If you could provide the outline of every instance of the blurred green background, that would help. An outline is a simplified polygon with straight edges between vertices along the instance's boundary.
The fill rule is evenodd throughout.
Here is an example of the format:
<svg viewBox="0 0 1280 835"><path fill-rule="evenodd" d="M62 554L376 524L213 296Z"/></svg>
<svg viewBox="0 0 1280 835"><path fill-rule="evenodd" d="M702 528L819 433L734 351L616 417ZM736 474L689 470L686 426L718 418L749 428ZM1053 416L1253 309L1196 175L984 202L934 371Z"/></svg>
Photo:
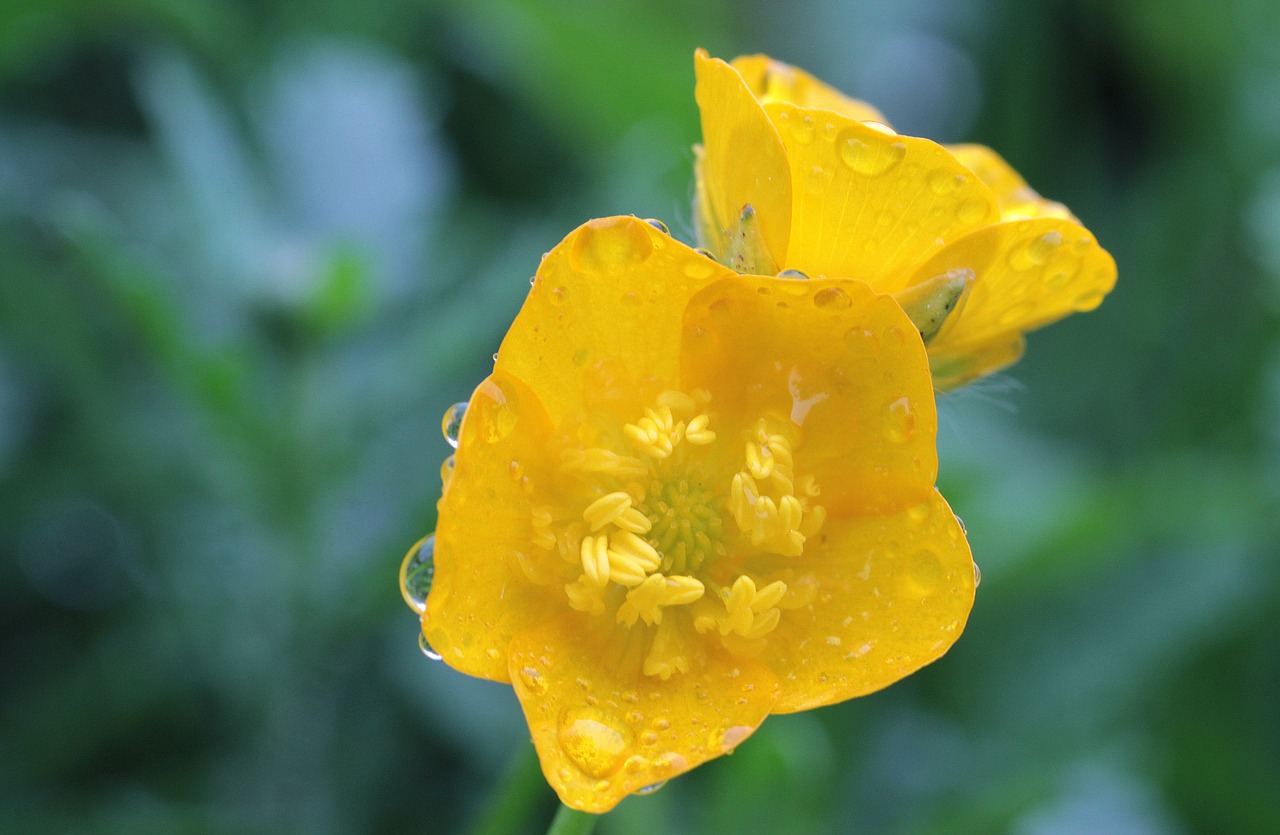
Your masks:
<svg viewBox="0 0 1280 835"><path fill-rule="evenodd" d="M527 736L510 688L469 679L423 657L394 579L404 549L433 526L444 446L438 417L482 378L542 253L587 218L624 212L661 218L691 240L692 51L772 53L875 103L902 132L992 144L1043 193L1068 204L1118 259L1120 284L1100 310L1034 334L1021 365L941 402L942 490L965 519L984 579L967 633L942 661L882 693L819 711L772 719L738 752L617 809L600 833L1280 833L1280 73L1280 12L1271 0L1133 0L615 3L394 0L2 0L0 33L0 822L13 833L442 833L467 831ZM545 826L554 802L548 789L532 803L531 832Z"/></svg>

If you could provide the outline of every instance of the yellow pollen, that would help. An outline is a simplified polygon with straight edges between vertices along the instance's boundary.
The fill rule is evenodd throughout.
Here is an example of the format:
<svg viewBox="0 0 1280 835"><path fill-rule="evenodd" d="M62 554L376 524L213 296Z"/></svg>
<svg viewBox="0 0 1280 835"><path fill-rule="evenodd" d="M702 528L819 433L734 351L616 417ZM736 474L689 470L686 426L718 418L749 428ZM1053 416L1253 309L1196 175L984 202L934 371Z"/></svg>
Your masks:
<svg viewBox="0 0 1280 835"><path fill-rule="evenodd" d="M592 531L596 531L615 520L632 506L632 498L627 492L617 491L603 496L591 503L583 512L583 518L589 524Z"/></svg>
<svg viewBox="0 0 1280 835"><path fill-rule="evenodd" d="M557 554L564 561L554 566L520 553L519 566L532 581L545 585L575 577L563 587L569 607L593 616L606 615L625 628L639 628L648 645L643 658L644 674L665 679L690 668L692 634L704 634L736 653L757 653L781 620L781 611L805 603L780 580L757 587L757 580L722 563L717 572L728 570L734 582L724 588L704 578L707 564L728 559L798 556L825 521L825 509L813 503L820 491L812 475L796 476L789 425L785 419L761 418L742 435L738 470L726 473L712 469L724 457L700 452L718 440L706 410L711 396L700 389L689 393L663 391L637 420L620 426L626 449L621 453L597 445L560 450L560 476L574 495L589 497L571 511L560 504L534 504L530 510L534 545Z"/></svg>
<svg viewBox="0 0 1280 835"><path fill-rule="evenodd" d="M810 505L809 499L817 495L817 487L811 476L806 476L801 489L802 496L797 496L791 443L785 435L769 431L766 421L761 420L745 443L743 456L744 466L731 480L727 506L741 532L748 536L753 546L784 556L801 555L806 538L816 533L825 519L825 513L821 507Z"/></svg>

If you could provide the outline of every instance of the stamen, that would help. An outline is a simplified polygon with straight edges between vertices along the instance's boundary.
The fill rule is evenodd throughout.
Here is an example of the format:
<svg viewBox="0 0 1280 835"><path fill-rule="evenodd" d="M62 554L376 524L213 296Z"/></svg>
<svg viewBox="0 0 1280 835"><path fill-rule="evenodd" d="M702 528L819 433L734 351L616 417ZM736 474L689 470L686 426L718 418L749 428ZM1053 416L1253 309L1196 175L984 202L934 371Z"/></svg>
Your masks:
<svg viewBox="0 0 1280 835"><path fill-rule="evenodd" d="M631 508L632 502L631 496L625 492L618 491L607 494L595 500L583 512L583 517L593 532L612 522L625 512Z"/></svg>
<svg viewBox="0 0 1280 835"><path fill-rule="evenodd" d="M572 608L593 615L603 614L605 607L603 599L604 589L589 582L584 582L588 579L584 576L573 583L567 584L564 588Z"/></svg>
<svg viewBox="0 0 1280 835"><path fill-rule="evenodd" d="M585 576L594 586L603 587L608 584L610 577L610 565L608 555L608 536L601 535L583 537L580 554Z"/></svg>

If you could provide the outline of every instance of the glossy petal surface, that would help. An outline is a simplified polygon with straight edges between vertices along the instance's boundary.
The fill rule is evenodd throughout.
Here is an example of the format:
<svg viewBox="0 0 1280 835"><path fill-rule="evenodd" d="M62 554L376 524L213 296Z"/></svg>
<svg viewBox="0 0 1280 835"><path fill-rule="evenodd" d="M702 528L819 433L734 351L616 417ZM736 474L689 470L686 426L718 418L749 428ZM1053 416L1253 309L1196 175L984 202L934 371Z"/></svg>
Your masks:
<svg viewBox="0 0 1280 835"><path fill-rule="evenodd" d="M798 464L822 486L822 503L831 514L891 512L921 500L932 488L936 473L936 415L932 388L914 371L924 359L924 350L910 322L890 298L874 294L866 284L847 280L750 280L735 276L706 286L689 304L684 333L683 376L688 385L709 389L724 412L743 415L777 414L790 422L801 437L796 452Z"/></svg>
<svg viewBox="0 0 1280 835"><path fill-rule="evenodd" d="M819 671L796 660L818 632L827 639L833 607L867 605L859 577L873 548L892 554L942 551L937 526L913 524L916 506L936 499L935 415L927 356L917 331L895 300L851 279L799 280L736 274L635 218L607 218L581 226L544 258L530 294L501 348L494 373L476 392L461 422L457 461L440 504L434 583L426 602L425 635L445 661L469 673L514 683L547 777L563 801L579 809L604 812L624 797L734 749L778 706L780 674L789 677L783 709L827 703L886 683L940 655L934 607L956 623L944 637L953 641L973 595L961 584L935 589L926 607L886 584L882 597L898 620L875 619L899 636L885 638L897 661L852 662L837 673L857 685L832 689ZM896 555L876 564L886 583L904 571Z"/></svg>
<svg viewBox="0 0 1280 835"><path fill-rule="evenodd" d="M507 648L514 634L542 621L558 609L541 588L528 582L518 564L531 551L530 500L520 481L511 477L510 461L537 461L536 441L549 433L549 423L536 397L521 381L498 374L481 384L472 397L462 426L455 469L440 501L435 548L435 576L423 621L423 635L448 664L469 674L497 681L507 681Z"/></svg>
<svg viewBox="0 0 1280 835"><path fill-rule="evenodd" d="M1042 198L994 150L978 145L941 146L926 139L898 135L875 118L879 115L803 72L760 55L740 57L728 66L698 55L705 141L719 148L717 166L700 164L696 173L700 204L725 191L725 177L732 182L734 204L754 204L762 225L769 224L771 240L786 240L786 249L772 248L778 268L813 276L852 278L867 282L877 291L895 294L956 269L973 269L976 280L971 290L928 345L939 388L951 388L1006 366L1022 355L1022 334L1073 312L1094 308L1114 285L1115 264L1062 204ZM778 151L771 140L760 154L757 142L731 138L724 119L707 118L708 107L719 113L718 98L732 103L740 137L748 136L745 125L760 115L743 101L743 90L759 104L775 128L789 172L789 179L770 178L767 191L741 172L774 171ZM1073 243L1046 256L1050 262L1027 264L1051 249L1057 235ZM775 228L786 204L790 227L785 235ZM711 248L718 258L724 255L723 240L713 240ZM702 83L714 66L716 88ZM787 200L778 193L784 184L789 191ZM1033 222L1048 225L1004 227Z"/></svg>
<svg viewBox="0 0 1280 835"><path fill-rule="evenodd" d="M774 675L758 661L733 658L714 645L700 646L696 671L665 680L642 674L638 642L628 646L628 634L603 630L587 616L572 612L521 635L510 649L511 676L538 751L544 774L567 804L586 811L604 813L629 794L682 773L710 759L730 752L757 728L773 707L779 689Z"/></svg>
<svg viewBox="0 0 1280 835"><path fill-rule="evenodd" d="M998 219L998 210L989 189L940 146L928 140L898 135L850 119L807 111L791 104L778 102L765 106L784 141L791 169L793 189L792 231L783 266L813 275L851 277L866 281L881 292L893 292L905 286L912 268L950 241Z"/></svg>
<svg viewBox="0 0 1280 835"><path fill-rule="evenodd" d="M920 504L895 515L850 518L830 521L812 557L791 569L791 584L798 590L813 589L804 605L787 611L761 659L777 672L784 691L774 712L784 713L808 709L871 693L902 678L943 655L961 633L973 601L974 569L967 542L949 506L935 490Z"/></svg>
<svg viewBox="0 0 1280 835"><path fill-rule="evenodd" d="M730 270L684 246L643 221L631 216L593 220L576 230L544 258L526 302L501 345L495 368L522 380L535 389L553 421L584 408L586 396L599 400L601 388L611 385L601 376L611 372L635 384L645 379L659 387L676 383L681 316L690 294L708 281L731 274Z"/></svg>
<svg viewBox="0 0 1280 835"><path fill-rule="evenodd" d="M1036 218L1001 222L976 231L945 248L916 270L912 283L959 268L972 269L975 279L962 314L949 321L930 345L931 354L954 354L1041 327L1074 312L1095 309L1116 282L1115 262L1086 229L1071 221L1052 218Z"/></svg>
<svg viewBox="0 0 1280 835"><path fill-rule="evenodd" d="M996 152L985 146L970 144L947 146L951 153L990 187L997 198L1003 219L1042 217L1053 217L1069 220L1077 220L1064 205L1043 198Z"/></svg>
<svg viewBox="0 0 1280 835"><path fill-rule="evenodd" d="M703 143L699 164L700 175L699 194L705 208L701 225L710 237L706 242L713 252L723 253L727 250L730 230L735 227L744 208L749 205L756 210L770 254L779 262L786 250L791 227L791 175L782 142L772 124L738 72L722 60L710 58L700 49L695 58L697 82L695 92L701 115ZM749 161L743 157L743 149L750 149Z"/></svg>
<svg viewBox="0 0 1280 835"><path fill-rule="evenodd" d="M877 109L863 101L851 98L800 69L762 55L736 57L731 64L742 76L754 96L763 103L778 101L790 102L802 107L829 110L859 121L887 122Z"/></svg>

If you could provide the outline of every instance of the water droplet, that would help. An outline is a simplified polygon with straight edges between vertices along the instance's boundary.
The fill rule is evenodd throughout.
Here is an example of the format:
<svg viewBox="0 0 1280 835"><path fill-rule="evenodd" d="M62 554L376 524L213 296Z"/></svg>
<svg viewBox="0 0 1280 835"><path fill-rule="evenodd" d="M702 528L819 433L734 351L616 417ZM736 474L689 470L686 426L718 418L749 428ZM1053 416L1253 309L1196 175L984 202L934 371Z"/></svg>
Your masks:
<svg viewBox="0 0 1280 835"><path fill-rule="evenodd" d="M654 793L666 785L668 781L663 780L636 790L633 794L642 796Z"/></svg>
<svg viewBox="0 0 1280 835"><path fill-rule="evenodd" d="M402 595L407 604L419 614L424 613L426 606L426 600L431 588L434 574L434 533L421 539L410 548L402 561L399 578Z"/></svg>
<svg viewBox="0 0 1280 835"><path fill-rule="evenodd" d="M440 474L442 483L442 487L446 488L449 486L456 463L456 456L452 454L445 458L441 465Z"/></svg>
<svg viewBox="0 0 1280 835"><path fill-rule="evenodd" d="M971 225L976 223L983 219L987 214L989 209L989 205L986 201L976 198L972 198L962 202L956 209L956 216L962 223Z"/></svg>
<svg viewBox="0 0 1280 835"><path fill-rule="evenodd" d="M557 286L551 290L551 298L554 304L560 304L564 302L568 294L568 289L562 286Z"/></svg>
<svg viewBox="0 0 1280 835"><path fill-rule="evenodd" d="M923 503L912 507L908 511L908 517L914 523L918 524L923 522L929 517L929 507L928 503Z"/></svg>
<svg viewBox="0 0 1280 835"><path fill-rule="evenodd" d="M868 135L864 130L848 129L837 140L840 155L845 164L855 172L865 176L881 176L900 164L906 154L906 146L902 141L890 142L879 136Z"/></svg>
<svg viewBox="0 0 1280 835"><path fill-rule="evenodd" d="M914 432L915 424L915 418L908 397L901 397L891 402L886 408L887 418L886 435L892 442L903 443L910 439Z"/></svg>
<svg viewBox="0 0 1280 835"><path fill-rule="evenodd" d="M753 733L755 729L749 726L741 725L735 725L726 729L715 742L721 752L726 754L730 753Z"/></svg>
<svg viewBox="0 0 1280 835"><path fill-rule="evenodd" d="M974 575L974 585L975 589L979 587L981 583L982 575L981 570L976 561L973 565Z"/></svg>
<svg viewBox="0 0 1280 835"><path fill-rule="evenodd" d="M942 564L937 554L929 549L923 549L910 556L907 566L907 574L910 582L918 593L929 593L936 589L944 582L944 572Z"/></svg>
<svg viewBox="0 0 1280 835"><path fill-rule="evenodd" d="M445 412L442 418L441 427L444 438L455 450L459 443L459 436L463 420L468 405L465 401L451 405Z"/></svg>
<svg viewBox="0 0 1280 835"><path fill-rule="evenodd" d="M712 251L703 247L698 247L693 251L705 258L717 263L719 263Z"/></svg>
<svg viewBox="0 0 1280 835"><path fill-rule="evenodd" d="M899 135L892 127L885 123L877 120L868 120L861 123L864 125L884 135L894 137Z"/></svg>
<svg viewBox="0 0 1280 835"><path fill-rule="evenodd" d="M805 273L799 270L793 269L785 269L777 274L776 278L796 280L808 280L809 276Z"/></svg>
<svg viewBox="0 0 1280 835"><path fill-rule="evenodd" d="M609 715L601 710L586 708L568 710L561 719L558 730L558 740L567 757L583 772L592 777L601 778L610 775L616 771L630 750L630 732L625 725L616 724Z"/></svg>
<svg viewBox="0 0 1280 835"><path fill-rule="evenodd" d="M827 287L816 293L812 299L815 306L824 310L844 310L852 307L852 300L844 290L838 287Z"/></svg>
<svg viewBox="0 0 1280 835"><path fill-rule="evenodd" d="M801 144L808 144L812 142L815 136L816 128L813 117L809 115L805 115L791 123L791 131L794 138Z"/></svg>
<svg viewBox="0 0 1280 835"><path fill-rule="evenodd" d="M420 633L418 641L420 649L424 656L433 661L438 661L442 660L442 656L431 647L425 635Z"/></svg>
<svg viewBox="0 0 1280 835"><path fill-rule="evenodd" d="M548 686L546 680L536 668L527 665L519 670L518 675L525 688L531 693L535 695L543 695L547 690Z"/></svg>
<svg viewBox="0 0 1280 835"><path fill-rule="evenodd" d="M674 752L668 752L656 758L653 762L651 771L656 774L669 774L685 770L689 764L684 756Z"/></svg>
<svg viewBox="0 0 1280 835"><path fill-rule="evenodd" d="M639 755L634 755L626 759L624 766L624 770L629 773L634 774L638 774L649 768L649 762L646 757Z"/></svg>
<svg viewBox="0 0 1280 835"><path fill-rule="evenodd" d="M959 515L953 514L956 522L959 528L962 535L967 536L967 529L962 519Z"/></svg>
<svg viewBox="0 0 1280 835"><path fill-rule="evenodd" d="M611 274L621 269L641 264L649 258L654 248L654 241L644 223L628 217L594 219L582 226L573 234L570 249L570 259L574 267L581 272L600 274Z"/></svg>
<svg viewBox="0 0 1280 835"><path fill-rule="evenodd" d="M928 177L928 183L931 189L936 195L945 196L966 183L968 178L963 174L947 169L939 169L930 173Z"/></svg>
<svg viewBox="0 0 1280 835"><path fill-rule="evenodd" d="M646 218L644 222L651 226L664 234L669 235L670 231L668 226L662 220L654 218Z"/></svg>

